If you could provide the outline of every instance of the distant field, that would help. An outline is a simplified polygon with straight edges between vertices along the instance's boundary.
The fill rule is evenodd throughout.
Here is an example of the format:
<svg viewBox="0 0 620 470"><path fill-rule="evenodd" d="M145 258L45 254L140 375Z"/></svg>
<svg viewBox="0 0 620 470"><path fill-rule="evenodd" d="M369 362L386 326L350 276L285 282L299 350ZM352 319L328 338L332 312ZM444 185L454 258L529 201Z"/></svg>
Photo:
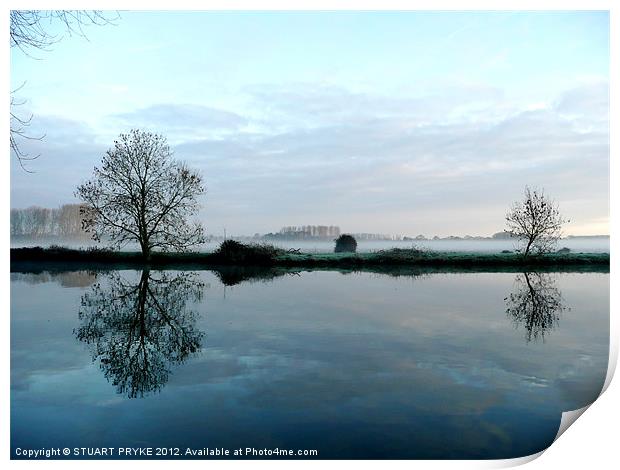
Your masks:
<svg viewBox="0 0 620 470"><path fill-rule="evenodd" d="M406 241L391 241L387 240L375 241L358 240L358 253L366 253L393 248L410 248L414 246L423 249L446 252L485 253L498 253L504 250L515 250L515 241L507 240L436 240ZM568 247L572 252L595 253L610 253L610 239L606 237L597 237L595 238L582 238L562 239L558 244L558 248ZM298 249L303 252L310 253L333 253L334 243L330 241L276 241L274 242L265 242L285 249ZM58 244L72 248L84 248L95 245L94 243L59 240L11 240L11 248L40 246L47 247L51 245ZM217 241L211 241L202 246L199 251L208 253L215 251L221 242ZM125 250L130 251L138 250L138 246L126 246Z"/></svg>

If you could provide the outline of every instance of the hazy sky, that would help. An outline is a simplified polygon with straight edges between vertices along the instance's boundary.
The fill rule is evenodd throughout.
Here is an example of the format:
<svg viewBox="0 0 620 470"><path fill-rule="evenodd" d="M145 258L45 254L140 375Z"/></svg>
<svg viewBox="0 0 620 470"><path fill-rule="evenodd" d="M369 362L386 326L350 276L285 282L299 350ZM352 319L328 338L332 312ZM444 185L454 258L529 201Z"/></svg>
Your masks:
<svg viewBox="0 0 620 470"><path fill-rule="evenodd" d="M25 150L41 156L27 166L36 173L24 173L12 157L11 168L11 207L54 206L74 201L73 190L87 177L118 134L137 126L167 135L177 157L202 171L207 185L201 216L209 233L249 234L276 231L283 225L340 225L343 230L416 235L489 235L504 228L504 215L511 202L520 198L525 185L544 187L571 221L567 234L609 233L609 135L608 122L609 18L606 12L506 12L502 13L402 12L302 12L292 13L194 12L126 13L112 25L86 28L87 39L67 36L48 52L35 52L32 59L14 48L11 52L11 88L26 83L17 96L28 100L19 112L34 114L31 131L45 133L45 140L22 142Z"/></svg>

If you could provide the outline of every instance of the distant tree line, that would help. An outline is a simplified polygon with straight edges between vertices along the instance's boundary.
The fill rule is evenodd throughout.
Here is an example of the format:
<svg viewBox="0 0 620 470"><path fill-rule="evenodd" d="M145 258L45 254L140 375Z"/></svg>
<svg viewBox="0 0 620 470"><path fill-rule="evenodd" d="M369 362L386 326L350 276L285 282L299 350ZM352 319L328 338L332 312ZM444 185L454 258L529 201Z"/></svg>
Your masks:
<svg viewBox="0 0 620 470"><path fill-rule="evenodd" d="M340 236L340 227L336 226L312 225L306 225L302 226L286 226L280 229L279 233L270 233L263 236L268 239L301 239L324 238L334 238Z"/></svg>
<svg viewBox="0 0 620 470"><path fill-rule="evenodd" d="M88 234L82 230L82 217L80 213L81 204L66 204L56 208L46 208L37 206L33 206L23 209L11 209L10 214L10 233L12 237L41 238L51 237L74 238L87 238Z"/></svg>
<svg viewBox="0 0 620 470"><path fill-rule="evenodd" d="M339 226L309 225L301 226L286 226L281 228L279 232L265 234L262 238L275 240L282 239L292 240L307 239L328 239L333 240L337 238L341 235L341 230ZM364 240L400 240L404 238L399 235L394 235L370 233L357 233L352 235L357 239Z"/></svg>
<svg viewBox="0 0 620 470"><path fill-rule="evenodd" d="M393 241L397 240L401 240L407 238L400 235L380 234L376 233L355 233L351 235L353 235L356 239L361 240L388 240Z"/></svg>

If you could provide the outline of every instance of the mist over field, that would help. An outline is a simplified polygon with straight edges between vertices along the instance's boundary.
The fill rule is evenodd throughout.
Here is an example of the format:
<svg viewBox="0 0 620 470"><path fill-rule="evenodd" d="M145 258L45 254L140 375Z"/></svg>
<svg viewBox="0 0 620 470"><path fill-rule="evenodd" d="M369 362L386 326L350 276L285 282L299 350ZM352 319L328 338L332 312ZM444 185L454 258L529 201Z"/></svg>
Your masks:
<svg viewBox="0 0 620 470"><path fill-rule="evenodd" d="M394 248L418 248L426 250L442 251L498 253L504 250L513 251L517 245L516 241L504 240L418 240L414 241L390 240L380 240L376 241L358 241L357 252L370 252ZM568 248L573 252L610 253L610 237L593 237L591 238L576 238L564 239L560 241L558 248ZM95 241L55 238L53 239L40 239L36 240L18 239L11 240L11 248L39 246L46 247L60 245L72 248L85 248L91 246L98 246ZM294 241L271 241L267 243L286 249L299 249L303 252L310 253L329 253L334 251L334 241ZM211 252L216 250L222 241L218 239L209 241L200 247L197 251ZM139 244L129 244L124 250L139 250ZM248 240L253 243L261 243L261 240Z"/></svg>

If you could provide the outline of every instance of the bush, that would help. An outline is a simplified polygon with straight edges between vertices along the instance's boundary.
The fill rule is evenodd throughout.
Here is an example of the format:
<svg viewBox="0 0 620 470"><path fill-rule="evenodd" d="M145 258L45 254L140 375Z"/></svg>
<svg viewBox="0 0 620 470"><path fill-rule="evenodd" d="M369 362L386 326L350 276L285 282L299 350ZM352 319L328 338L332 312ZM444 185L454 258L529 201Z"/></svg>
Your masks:
<svg viewBox="0 0 620 470"><path fill-rule="evenodd" d="M47 249L48 250L56 252L63 252L74 251L65 246L55 244L51 244Z"/></svg>
<svg viewBox="0 0 620 470"><path fill-rule="evenodd" d="M346 234L342 234L339 238L335 240L335 247L334 252L338 253L341 252L356 252L357 244L356 240L353 236Z"/></svg>
<svg viewBox="0 0 620 470"><path fill-rule="evenodd" d="M410 248L394 248L377 251L377 257L384 263L392 263L399 264L405 262L409 262L434 255L430 250L424 250L413 246Z"/></svg>
<svg viewBox="0 0 620 470"><path fill-rule="evenodd" d="M268 244L246 244L233 240L224 240L213 254L219 261L228 264L238 263L263 265L268 264L273 264L277 256L282 254L284 250Z"/></svg>
<svg viewBox="0 0 620 470"><path fill-rule="evenodd" d="M113 249L109 247L89 246L85 249L88 253L99 254L107 254L112 253L115 251Z"/></svg>

